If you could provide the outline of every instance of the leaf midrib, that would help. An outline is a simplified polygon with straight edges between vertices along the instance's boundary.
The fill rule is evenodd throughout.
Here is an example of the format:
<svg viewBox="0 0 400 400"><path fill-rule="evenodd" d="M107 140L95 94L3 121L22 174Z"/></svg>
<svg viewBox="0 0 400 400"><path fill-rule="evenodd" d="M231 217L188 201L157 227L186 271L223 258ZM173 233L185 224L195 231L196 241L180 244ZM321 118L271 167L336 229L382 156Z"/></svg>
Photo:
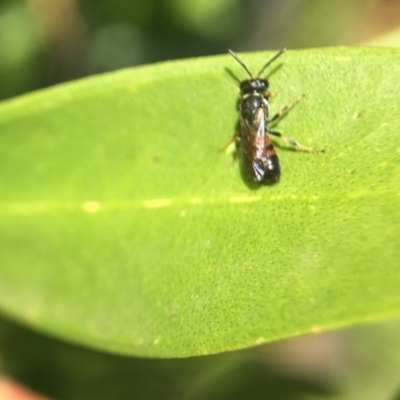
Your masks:
<svg viewBox="0 0 400 400"><path fill-rule="evenodd" d="M361 190L353 192L322 194L303 194L299 195L293 194L264 196L258 195L234 195L223 197L157 198L134 201L100 201L92 200L69 202L49 202L43 201L28 203L6 203L0 204L0 214L7 215L21 215L48 214L56 212L83 212L87 213L108 212L127 210L146 210L159 209L171 207L206 206L233 204L239 205L249 203L271 204L284 201L291 202L298 201L311 202L329 200L337 200L367 198L371 199L386 196L400 197L400 192L396 193L394 190L378 191Z"/></svg>

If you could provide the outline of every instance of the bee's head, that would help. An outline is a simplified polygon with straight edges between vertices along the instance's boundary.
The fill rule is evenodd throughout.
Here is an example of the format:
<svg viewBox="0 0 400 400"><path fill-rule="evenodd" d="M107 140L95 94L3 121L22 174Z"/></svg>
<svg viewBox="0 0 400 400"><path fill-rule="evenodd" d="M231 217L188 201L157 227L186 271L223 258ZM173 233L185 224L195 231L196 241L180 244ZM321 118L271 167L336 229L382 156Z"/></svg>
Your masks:
<svg viewBox="0 0 400 400"><path fill-rule="evenodd" d="M250 79L242 81L240 84L240 89L242 94L259 93L264 94L262 93L266 92L269 86L268 80L259 78L267 67L282 54L286 51L286 48L283 48L264 65L258 73L255 78L253 76L251 72L237 54L232 51L233 50L228 50L229 52L236 60L246 71L250 77Z"/></svg>
<svg viewBox="0 0 400 400"><path fill-rule="evenodd" d="M269 85L269 84L268 80L264 79L260 79L256 78L258 79L253 79L245 80L240 83L240 90L242 94L252 93L256 92L257 93L263 93L268 89Z"/></svg>

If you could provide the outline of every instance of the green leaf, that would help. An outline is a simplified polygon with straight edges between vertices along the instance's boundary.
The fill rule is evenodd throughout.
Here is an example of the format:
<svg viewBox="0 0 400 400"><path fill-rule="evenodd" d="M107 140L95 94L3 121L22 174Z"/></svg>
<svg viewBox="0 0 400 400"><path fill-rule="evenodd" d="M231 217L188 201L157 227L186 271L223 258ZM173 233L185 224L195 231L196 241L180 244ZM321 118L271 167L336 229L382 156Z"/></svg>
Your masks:
<svg viewBox="0 0 400 400"><path fill-rule="evenodd" d="M274 111L306 92L307 96L276 128L306 145L327 149L323 156L293 151L275 140L283 171L280 185L255 188L246 182L230 155L219 151L231 138L237 124L237 85L232 75L244 80L246 72L229 56L166 63L99 76L47 90L6 102L0 108L0 185L0 309L30 325L63 338L113 352L154 357L179 357L220 352L305 333L398 316L400 308L399 238L400 234L400 134L400 93L397 89L400 51L395 49L336 48L286 52L269 72ZM251 70L258 71L272 53L242 55Z"/></svg>

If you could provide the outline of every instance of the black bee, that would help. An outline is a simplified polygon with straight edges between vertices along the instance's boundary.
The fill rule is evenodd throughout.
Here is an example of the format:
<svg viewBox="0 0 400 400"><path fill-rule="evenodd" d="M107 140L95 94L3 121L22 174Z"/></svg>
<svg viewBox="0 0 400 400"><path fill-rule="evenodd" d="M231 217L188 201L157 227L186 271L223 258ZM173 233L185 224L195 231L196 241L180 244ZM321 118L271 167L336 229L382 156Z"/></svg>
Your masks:
<svg viewBox="0 0 400 400"><path fill-rule="evenodd" d="M273 117L269 119L269 112L270 108L269 103L270 94L268 90L269 86L268 80L259 78L267 67L282 54L287 50L285 48L281 50L264 65L258 73L255 78L241 59L231 49L229 52L249 74L250 78L240 82L240 96L241 98L239 110L240 122L240 131L234 135L234 141L237 149L241 148L243 157L243 163L249 177L254 181L263 184L272 184L278 182L280 178L281 170L278 156L270 138L268 134L274 135L279 137L298 149L310 152L319 153L325 150L317 150L302 145L290 138L277 131L272 130L268 128L268 123L275 121L284 113L290 110L295 104L299 102L304 95L301 96L292 103L281 108Z"/></svg>

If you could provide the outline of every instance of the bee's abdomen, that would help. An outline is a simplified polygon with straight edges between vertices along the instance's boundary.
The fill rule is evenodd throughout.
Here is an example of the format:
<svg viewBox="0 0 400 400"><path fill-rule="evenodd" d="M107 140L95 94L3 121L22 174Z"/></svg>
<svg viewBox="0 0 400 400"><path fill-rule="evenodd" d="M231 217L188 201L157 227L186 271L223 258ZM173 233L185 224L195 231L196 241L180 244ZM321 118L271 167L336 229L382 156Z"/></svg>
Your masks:
<svg viewBox="0 0 400 400"><path fill-rule="evenodd" d="M267 135L265 135L262 141L258 140L253 136L248 137L243 146L243 159L245 168L250 178L255 182L266 184L270 184L277 183L280 178L280 165L278 156L277 156L275 148Z"/></svg>
<svg viewBox="0 0 400 400"><path fill-rule="evenodd" d="M266 184L271 184L276 183L279 181L280 177L280 165L278 156L275 154L267 158L264 171L264 174L260 182Z"/></svg>

